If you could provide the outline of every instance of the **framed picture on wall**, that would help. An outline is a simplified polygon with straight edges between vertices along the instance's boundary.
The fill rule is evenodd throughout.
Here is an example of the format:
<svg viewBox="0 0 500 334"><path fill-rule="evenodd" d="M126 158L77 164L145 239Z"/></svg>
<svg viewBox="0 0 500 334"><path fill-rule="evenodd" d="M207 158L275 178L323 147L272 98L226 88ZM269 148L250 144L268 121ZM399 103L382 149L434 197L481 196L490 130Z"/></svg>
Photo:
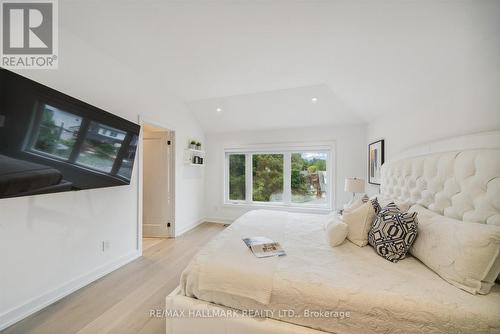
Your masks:
<svg viewBox="0 0 500 334"><path fill-rule="evenodd" d="M369 144L368 151L368 183L378 185L380 185L381 177L381 167L384 162L384 140L380 140Z"/></svg>

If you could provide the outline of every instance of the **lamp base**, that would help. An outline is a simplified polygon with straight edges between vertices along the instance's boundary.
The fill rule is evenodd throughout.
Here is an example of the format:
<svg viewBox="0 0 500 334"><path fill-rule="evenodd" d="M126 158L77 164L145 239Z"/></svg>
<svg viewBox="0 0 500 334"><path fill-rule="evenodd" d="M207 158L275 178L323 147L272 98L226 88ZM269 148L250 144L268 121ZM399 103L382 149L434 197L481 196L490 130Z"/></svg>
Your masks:
<svg viewBox="0 0 500 334"><path fill-rule="evenodd" d="M348 203L344 205L344 209L349 207L352 206L355 201L355 193L353 193L353 195L351 199Z"/></svg>

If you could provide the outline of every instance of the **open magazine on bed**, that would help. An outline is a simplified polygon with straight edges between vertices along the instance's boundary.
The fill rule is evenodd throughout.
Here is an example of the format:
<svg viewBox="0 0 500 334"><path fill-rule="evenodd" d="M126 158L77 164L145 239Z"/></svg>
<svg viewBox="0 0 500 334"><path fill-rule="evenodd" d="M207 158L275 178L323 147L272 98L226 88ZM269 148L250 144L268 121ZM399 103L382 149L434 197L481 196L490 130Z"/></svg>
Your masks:
<svg viewBox="0 0 500 334"><path fill-rule="evenodd" d="M282 256L286 255L285 251L281 247L279 243L274 241L271 239L264 237L253 237L249 238L244 238L242 239L244 242L254 254L256 257L261 258L275 256Z"/></svg>

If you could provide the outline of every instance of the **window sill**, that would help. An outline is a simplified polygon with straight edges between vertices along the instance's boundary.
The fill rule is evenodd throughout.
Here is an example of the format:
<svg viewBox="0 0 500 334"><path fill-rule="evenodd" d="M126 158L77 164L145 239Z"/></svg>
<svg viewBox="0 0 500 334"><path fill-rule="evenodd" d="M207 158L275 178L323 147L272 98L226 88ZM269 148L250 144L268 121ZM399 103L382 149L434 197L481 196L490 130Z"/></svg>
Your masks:
<svg viewBox="0 0 500 334"><path fill-rule="evenodd" d="M319 206L297 205L292 205L269 203L252 203L240 202L242 203L234 202L225 202L223 206L229 208L254 209L261 209L276 210L293 212L302 213L308 213L327 214L332 212L334 210L330 207L326 206Z"/></svg>

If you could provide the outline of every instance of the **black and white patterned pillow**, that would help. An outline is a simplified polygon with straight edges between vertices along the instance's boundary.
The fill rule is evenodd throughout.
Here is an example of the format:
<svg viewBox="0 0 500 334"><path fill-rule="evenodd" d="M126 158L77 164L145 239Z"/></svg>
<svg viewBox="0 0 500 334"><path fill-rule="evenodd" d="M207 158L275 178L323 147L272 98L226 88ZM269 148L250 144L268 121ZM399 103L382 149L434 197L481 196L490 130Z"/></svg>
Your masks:
<svg viewBox="0 0 500 334"><path fill-rule="evenodd" d="M368 241L369 243L379 255L392 262L397 262L405 257L408 251L417 237L417 229L418 225L417 214L416 212L408 213L402 213L400 212L395 214L378 215L369 232ZM385 208L380 212L382 213Z"/></svg>
<svg viewBox="0 0 500 334"><path fill-rule="evenodd" d="M393 202L391 202L384 207L384 208L379 211L378 215L384 216L389 215L394 215L402 213L398 206Z"/></svg>

